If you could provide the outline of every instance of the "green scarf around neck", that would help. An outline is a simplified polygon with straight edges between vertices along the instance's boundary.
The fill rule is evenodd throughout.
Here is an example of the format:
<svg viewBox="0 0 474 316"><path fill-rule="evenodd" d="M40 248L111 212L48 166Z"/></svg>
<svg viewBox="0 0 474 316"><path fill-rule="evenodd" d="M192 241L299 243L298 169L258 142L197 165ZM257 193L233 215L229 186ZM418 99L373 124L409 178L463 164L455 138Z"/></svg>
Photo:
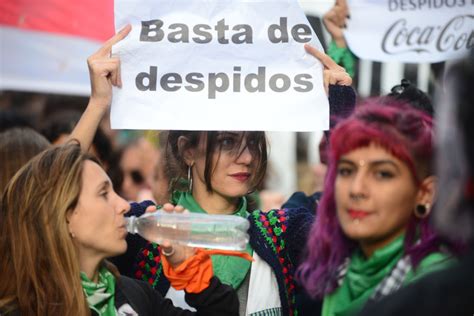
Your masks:
<svg viewBox="0 0 474 316"><path fill-rule="evenodd" d="M324 297L323 305L322 316L343 316L357 314L373 293L378 284L390 273L397 263L402 258L403 252L404 236L402 235L386 246L374 252L368 260L360 249L354 251L346 274L343 281L342 285L331 294Z"/></svg>
<svg viewBox="0 0 474 316"><path fill-rule="evenodd" d="M242 283L250 269L252 263L239 257L218 255L212 255L211 258L213 267L214 275L218 277L222 283L232 286L234 289L238 289ZM186 192L175 191L172 196L172 203L175 205L180 205L191 212L202 213L207 213L195 200L190 193ZM234 215L246 218L250 215L247 210L247 203L245 197L241 197L241 201L233 215ZM253 251L248 243L246 250L252 257Z"/></svg>
<svg viewBox="0 0 474 316"><path fill-rule="evenodd" d="M108 271L105 267L101 267L99 271L99 279L98 283L95 283L88 279L88 278L84 272L80 273L82 285L88 304L90 309L95 311L98 315L103 316L115 316L116 314L114 295L115 293L115 278L112 273Z"/></svg>

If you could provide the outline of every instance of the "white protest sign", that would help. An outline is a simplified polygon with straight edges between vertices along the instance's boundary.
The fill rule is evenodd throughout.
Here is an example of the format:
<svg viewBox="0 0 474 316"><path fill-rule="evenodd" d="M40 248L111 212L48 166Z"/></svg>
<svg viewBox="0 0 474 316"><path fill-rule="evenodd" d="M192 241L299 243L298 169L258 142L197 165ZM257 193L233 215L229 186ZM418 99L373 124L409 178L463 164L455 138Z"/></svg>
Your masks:
<svg viewBox="0 0 474 316"><path fill-rule="evenodd" d="M304 50L304 42L323 50L296 0L243 1L223 0L115 0L115 22L117 30L129 22L133 29L126 39L114 46L114 54L120 56L123 87L114 89L111 118L112 127L122 129L248 130L289 131L310 131L327 129L329 125L329 107L322 80L322 65Z"/></svg>
<svg viewBox="0 0 474 316"><path fill-rule="evenodd" d="M347 22L346 39L351 50L362 59L381 61L394 61L418 63L423 62L438 62L463 57L474 44L474 0L349 0L350 18Z"/></svg>

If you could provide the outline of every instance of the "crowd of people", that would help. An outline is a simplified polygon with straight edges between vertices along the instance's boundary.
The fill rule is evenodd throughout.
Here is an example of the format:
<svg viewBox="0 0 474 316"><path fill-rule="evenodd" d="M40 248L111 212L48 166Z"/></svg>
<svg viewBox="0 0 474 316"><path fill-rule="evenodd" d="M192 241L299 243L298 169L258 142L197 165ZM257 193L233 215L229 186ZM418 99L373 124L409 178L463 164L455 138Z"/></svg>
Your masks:
<svg viewBox="0 0 474 316"><path fill-rule="evenodd" d="M471 143L473 112L474 52L448 69L434 101L408 81L403 80L386 95L358 101L351 85L355 58L346 46L342 33L348 14L346 2L338 1L323 20L333 38L327 55L308 45L304 49L324 65L323 79L330 106L331 129L323 134L319 148L325 181L318 191L310 195L298 192L276 209L262 210L259 195L268 165L268 146L265 132L163 130L157 135L135 139L118 150L101 124L108 116L113 86L121 86L119 57L111 55L112 46L125 38L132 28L128 25L105 43L88 61L92 90L85 112L60 113L35 130L12 112L1 113L0 146L0 250L0 315L286 315L449 315L472 312L472 241L474 237L474 147ZM179 213L186 209L191 212L243 217L249 224L249 241L243 253L211 252L168 242L158 244L127 232L125 218L154 212L158 209Z"/></svg>

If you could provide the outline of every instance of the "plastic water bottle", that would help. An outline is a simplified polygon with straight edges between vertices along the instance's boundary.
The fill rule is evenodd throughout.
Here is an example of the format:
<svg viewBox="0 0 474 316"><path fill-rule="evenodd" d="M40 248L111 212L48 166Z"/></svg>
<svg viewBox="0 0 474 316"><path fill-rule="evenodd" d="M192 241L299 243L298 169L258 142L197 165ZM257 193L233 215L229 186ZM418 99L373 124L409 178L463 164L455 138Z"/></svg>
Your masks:
<svg viewBox="0 0 474 316"><path fill-rule="evenodd" d="M159 244L166 240L172 243L176 243L192 247L209 248L228 250L237 250L241 251L245 250L249 237L247 233L249 227L249 223L247 219L238 216L230 215L215 215L185 212L186 213L168 213L161 210L151 213L146 213L139 217L133 216L126 218L128 232L136 234L137 233L149 241L154 242Z"/></svg>

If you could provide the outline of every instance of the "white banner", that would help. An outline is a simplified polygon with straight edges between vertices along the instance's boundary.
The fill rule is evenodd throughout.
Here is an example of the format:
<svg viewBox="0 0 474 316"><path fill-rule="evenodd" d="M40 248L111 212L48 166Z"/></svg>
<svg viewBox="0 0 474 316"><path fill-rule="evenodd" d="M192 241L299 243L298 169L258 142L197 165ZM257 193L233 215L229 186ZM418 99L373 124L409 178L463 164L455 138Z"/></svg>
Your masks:
<svg viewBox="0 0 474 316"><path fill-rule="evenodd" d="M117 30L129 22L133 29L126 39L114 46L114 53L120 56L123 88L114 90L111 118L112 128L131 129L240 130L296 131L314 131L328 128L329 108L322 81L322 64L304 51L304 42L323 50L296 0L241 1L228 0L115 0L115 24Z"/></svg>
<svg viewBox="0 0 474 316"><path fill-rule="evenodd" d="M437 62L463 57L474 44L474 0L349 0L350 18L347 22L346 39L351 50L358 56L363 59L379 61L395 61L416 63Z"/></svg>

